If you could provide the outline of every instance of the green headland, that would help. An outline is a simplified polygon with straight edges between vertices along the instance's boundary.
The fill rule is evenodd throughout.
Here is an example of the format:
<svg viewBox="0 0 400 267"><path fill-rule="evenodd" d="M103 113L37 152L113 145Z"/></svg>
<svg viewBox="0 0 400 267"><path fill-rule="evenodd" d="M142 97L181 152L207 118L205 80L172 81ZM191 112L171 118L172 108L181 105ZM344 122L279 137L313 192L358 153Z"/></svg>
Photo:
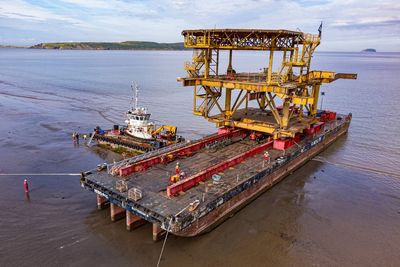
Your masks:
<svg viewBox="0 0 400 267"><path fill-rule="evenodd" d="M42 43L29 47L35 49L54 49L77 50L184 50L184 46L182 42L174 43L161 43L145 41L127 41L123 42L70 42L48 43Z"/></svg>

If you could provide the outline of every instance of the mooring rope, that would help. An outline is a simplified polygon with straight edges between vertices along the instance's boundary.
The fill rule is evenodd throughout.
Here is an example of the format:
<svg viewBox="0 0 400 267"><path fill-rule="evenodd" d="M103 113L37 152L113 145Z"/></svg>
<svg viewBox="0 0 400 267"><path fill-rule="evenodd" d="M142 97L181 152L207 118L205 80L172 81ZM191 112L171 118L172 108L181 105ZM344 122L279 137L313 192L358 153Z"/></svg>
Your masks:
<svg viewBox="0 0 400 267"><path fill-rule="evenodd" d="M79 173L0 173L0 176L81 176L81 174Z"/></svg>
<svg viewBox="0 0 400 267"><path fill-rule="evenodd" d="M166 234L162 247L159 257L157 264L157 267L159 267L163 253L164 249L167 239L169 231L170 230L173 218L174 217L171 217L169 225L167 231L166 229Z"/></svg>
<svg viewBox="0 0 400 267"><path fill-rule="evenodd" d="M168 228L166 231L166 234L161 251L159 257L157 265L157 267L159 267L161 260L165 245L167 240L168 234L170 230L172 224L172 220L175 218L176 220L177 216L178 216L189 208L192 207L197 207L200 202L201 201L197 199L195 200L187 205L187 206L173 216L171 217Z"/></svg>

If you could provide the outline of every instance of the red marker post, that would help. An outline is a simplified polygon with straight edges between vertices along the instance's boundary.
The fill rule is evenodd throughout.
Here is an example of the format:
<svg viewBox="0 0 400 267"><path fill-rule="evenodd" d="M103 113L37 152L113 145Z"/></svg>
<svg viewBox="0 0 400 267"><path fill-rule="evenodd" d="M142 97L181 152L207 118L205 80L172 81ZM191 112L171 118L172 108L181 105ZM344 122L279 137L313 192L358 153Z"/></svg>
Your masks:
<svg viewBox="0 0 400 267"><path fill-rule="evenodd" d="M29 188L27 179L24 179L24 188L26 193L29 193Z"/></svg>

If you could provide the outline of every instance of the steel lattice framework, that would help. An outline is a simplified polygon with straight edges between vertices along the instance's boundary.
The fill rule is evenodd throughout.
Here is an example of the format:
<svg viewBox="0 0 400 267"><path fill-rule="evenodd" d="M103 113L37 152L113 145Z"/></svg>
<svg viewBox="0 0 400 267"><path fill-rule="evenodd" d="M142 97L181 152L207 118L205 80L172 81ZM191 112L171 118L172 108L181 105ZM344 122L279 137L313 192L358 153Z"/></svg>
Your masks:
<svg viewBox="0 0 400 267"><path fill-rule="evenodd" d="M259 30L229 29L216 29L212 30L186 30L182 32L184 39L185 47L198 49L199 48L226 49L258 50L276 50L280 51L289 50L293 50L295 44L302 43L304 40L302 32L282 30L265 30L257 29Z"/></svg>
<svg viewBox="0 0 400 267"><path fill-rule="evenodd" d="M316 48L320 43L320 35L309 34L297 31L281 30L241 29L202 29L198 30L186 30L182 32L185 48L194 48L192 61L185 64L185 70L189 73L187 78L177 78L186 86L194 86L194 103L193 110L194 114L202 116L215 123L218 127L225 126L232 126L271 134L276 138L287 136L291 137L307 128L318 120L316 116L320 87L321 83L329 83L338 79L356 79L356 74L337 73L326 71L311 71L310 67L313 54ZM269 53L264 71L256 73L236 73L232 65L232 53L237 50L260 50ZM220 50L229 50L229 63L226 72L220 72ZM276 57L276 52L280 52L282 56L279 69L273 70L273 63ZM249 101L257 101L258 109L249 108ZM281 99L282 106L277 108L276 99Z"/></svg>

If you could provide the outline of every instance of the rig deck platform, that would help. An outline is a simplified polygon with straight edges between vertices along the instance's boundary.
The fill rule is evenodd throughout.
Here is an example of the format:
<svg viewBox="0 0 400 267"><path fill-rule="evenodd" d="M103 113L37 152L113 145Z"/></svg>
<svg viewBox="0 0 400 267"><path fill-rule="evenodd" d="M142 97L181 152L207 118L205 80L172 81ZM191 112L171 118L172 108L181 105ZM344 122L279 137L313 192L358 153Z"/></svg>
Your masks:
<svg viewBox="0 0 400 267"><path fill-rule="evenodd" d="M116 175L112 175L110 170L114 166L108 166L109 171L104 170L94 170L82 174L81 185L86 188L97 193L99 206L108 201L112 203L111 215L114 220L118 213L127 214L127 223L128 229L133 222L145 220L153 224L153 238L157 239L164 230L168 231L176 235L187 236L193 236L209 230L241 206L247 203L263 191L270 187L318 153L337 138L346 132L352 116L340 116L333 120L325 122L323 129L300 136L290 147L278 147L270 139L258 140L250 140L248 132L238 129L235 136L222 136L217 141L218 135L209 136L197 141L155 151L141 155L133 164L139 166L150 159L172 154L175 149L181 150L213 138L217 140L200 147L190 155L176 157L172 160L164 163L154 162L139 171L124 172L132 163L126 162L124 166L120 164ZM175 184L169 184L170 175L174 174L177 160L180 165L180 170L186 172L186 178ZM201 179L187 186L188 181L202 175ZM221 178L217 182L209 178L215 173ZM241 160L236 160L241 155L247 155ZM132 190L139 193L139 197L132 193ZM265 157L265 151L268 151L268 161Z"/></svg>

